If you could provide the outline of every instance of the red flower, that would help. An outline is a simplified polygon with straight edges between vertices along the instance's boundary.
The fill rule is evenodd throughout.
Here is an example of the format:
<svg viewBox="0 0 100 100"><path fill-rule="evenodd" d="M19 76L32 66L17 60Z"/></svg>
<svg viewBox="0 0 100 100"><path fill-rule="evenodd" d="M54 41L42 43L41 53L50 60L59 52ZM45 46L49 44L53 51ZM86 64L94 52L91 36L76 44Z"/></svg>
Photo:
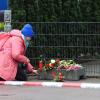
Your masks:
<svg viewBox="0 0 100 100"><path fill-rule="evenodd" d="M54 67L55 65L55 63L51 63L51 66Z"/></svg>
<svg viewBox="0 0 100 100"><path fill-rule="evenodd" d="M56 59L56 62L59 63L60 61L60 59Z"/></svg>
<svg viewBox="0 0 100 100"><path fill-rule="evenodd" d="M50 67L54 67L55 65L55 63L50 63L49 65Z"/></svg>
<svg viewBox="0 0 100 100"><path fill-rule="evenodd" d="M49 64L46 64L46 67L49 67Z"/></svg>

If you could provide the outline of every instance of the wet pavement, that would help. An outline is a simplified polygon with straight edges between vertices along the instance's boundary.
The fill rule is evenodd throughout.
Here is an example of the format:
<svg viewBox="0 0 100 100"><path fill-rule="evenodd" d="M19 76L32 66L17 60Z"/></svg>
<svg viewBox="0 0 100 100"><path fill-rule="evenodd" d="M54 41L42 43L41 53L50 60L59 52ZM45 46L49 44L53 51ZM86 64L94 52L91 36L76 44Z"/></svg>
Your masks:
<svg viewBox="0 0 100 100"><path fill-rule="evenodd" d="M50 99L55 100L63 100L61 99L66 100L88 100L86 99L91 100L99 100L100 94L100 89L89 89L73 88L58 88L42 87L33 87L27 86L29 87L23 86L4 86L0 85L0 100L52 100Z"/></svg>
<svg viewBox="0 0 100 100"><path fill-rule="evenodd" d="M52 100L50 99L55 100L62 100L60 99L67 100L88 100L86 99L91 100L99 100L100 94L100 89L91 89L87 88L83 89L84 88L66 87L57 88L55 87L49 87L33 86L16 86L4 85L0 85L0 100ZM100 83L100 78L85 78L87 79L82 79L78 81L69 81L71 82L75 82L90 83ZM30 79L29 77L29 81L45 81L43 80L33 80L32 77L33 77L32 75ZM47 81L49 80L44 80Z"/></svg>

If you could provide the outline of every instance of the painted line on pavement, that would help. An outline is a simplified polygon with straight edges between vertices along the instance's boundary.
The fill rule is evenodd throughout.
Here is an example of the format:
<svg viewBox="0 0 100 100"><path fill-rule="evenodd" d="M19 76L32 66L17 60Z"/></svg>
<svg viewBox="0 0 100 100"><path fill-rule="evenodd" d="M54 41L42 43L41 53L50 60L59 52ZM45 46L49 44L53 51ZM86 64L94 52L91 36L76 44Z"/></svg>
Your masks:
<svg viewBox="0 0 100 100"><path fill-rule="evenodd" d="M22 81L6 81L5 80L4 85L20 85L18 86L22 85L21 86L26 82Z"/></svg>
<svg viewBox="0 0 100 100"><path fill-rule="evenodd" d="M26 82L22 85L27 86L42 86L42 82Z"/></svg>
<svg viewBox="0 0 100 100"><path fill-rule="evenodd" d="M81 85L81 83L75 82L63 82L63 87L80 87Z"/></svg>
<svg viewBox="0 0 100 100"><path fill-rule="evenodd" d="M42 82L42 86L45 87L62 87L63 86L63 82Z"/></svg>
<svg viewBox="0 0 100 100"><path fill-rule="evenodd" d="M0 81L0 85L10 85L14 86L12 85L17 86L37 86L50 87L71 87L84 88L89 88L100 89L100 84L98 83L86 83L72 82L31 82L27 81L29 82L25 81Z"/></svg>
<svg viewBox="0 0 100 100"><path fill-rule="evenodd" d="M89 88L100 89L100 84L98 83L81 83L81 86L79 87L84 88Z"/></svg>

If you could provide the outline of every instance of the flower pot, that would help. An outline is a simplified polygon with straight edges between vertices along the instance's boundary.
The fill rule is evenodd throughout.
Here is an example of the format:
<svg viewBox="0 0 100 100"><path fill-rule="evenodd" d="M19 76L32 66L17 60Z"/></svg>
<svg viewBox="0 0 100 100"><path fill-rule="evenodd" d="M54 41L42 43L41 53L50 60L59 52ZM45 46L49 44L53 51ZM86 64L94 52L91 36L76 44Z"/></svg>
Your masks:
<svg viewBox="0 0 100 100"><path fill-rule="evenodd" d="M48 71L42 70L39 71L39 79L42 80L53 80L52 72L56 70L51 69L53 70Z"/></svg>
<svg viewBox="0 0 100 100"><path fill-rule="evenodd" d="M64 73L65 79L65 80L76 81L80 80L81 77L85 77L85 69L83 68L76 70L68 70L70 71L66 70L62 70L63 75Z"/></svg>

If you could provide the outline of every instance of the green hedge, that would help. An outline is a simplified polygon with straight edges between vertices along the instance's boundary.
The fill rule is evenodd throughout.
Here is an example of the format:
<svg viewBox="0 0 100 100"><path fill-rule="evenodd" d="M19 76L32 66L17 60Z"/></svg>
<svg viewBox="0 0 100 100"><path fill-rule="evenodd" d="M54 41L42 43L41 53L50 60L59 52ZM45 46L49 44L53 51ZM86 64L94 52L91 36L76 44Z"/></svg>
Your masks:
<svg viewBox="0 0 100 100"><path fill-rule="evenodd" d="M38 22L49 22L53 21L54 22L74 22L72 21L76 22L78 21L83 22L83 21L87 22L87 21L91 22L92 20L92 22L96 21L94 22L100 21L100 0L94 0L96 1L92 0L9 0L10 9L12 9L12 20L13 22L17 21Z"/></svg>

